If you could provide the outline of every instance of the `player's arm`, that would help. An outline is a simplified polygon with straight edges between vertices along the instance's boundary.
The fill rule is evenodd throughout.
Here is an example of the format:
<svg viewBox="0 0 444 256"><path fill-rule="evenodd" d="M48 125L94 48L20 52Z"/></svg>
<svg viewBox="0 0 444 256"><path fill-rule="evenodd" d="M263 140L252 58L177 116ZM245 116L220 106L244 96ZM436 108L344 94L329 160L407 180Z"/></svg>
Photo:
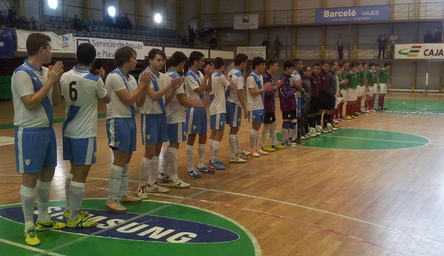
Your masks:
<svg viewBox="0 0 444 256"><path fill-rule="evenodd" d="M158 100L165 95L169 91L172 89L176 89L180 86L181 86L183 82L183 78L179 77L175 78L173 78L169 84L163 88L157 91L155 91L153 86L150 86L148 90L148 95L153 101L157 101Z"/></svg>
<svg viewBox="0 0 444 256"><path fill-rule="evenodd" d="M32 110L39 106L48 94L51 89L55 83L57 83L60 79L63 73L63 65L61 61L58 61L54 66L50 66L48 70L47 80L39 91L32 94L26 95L21 97L21 99L24 104L28 109ZM60 88L59 91L59 97L61 97L60 94Z"/></svg>
<svg viewBox="0 0 444 256"><path fill-rule="evenodd" d="M247 80L247 84L248 92L251 94L249 95L255 96L268 91L271 85L271 83L269 82L265 83L263 87L264 88L259 89L255 88L255 80L252 78L250 76Z"/></svg>
<svg viewBox="0 0 444 256"><path fill-rule="evenodd" d="M215 64L209 64L204 67L204 78L201 85L201 89L203 86L203 90L198 94L202 94L205 90L207 92L211 92L212 90L212 73L213 73L215 68L214 65Z"/></svg>
<svg viewBox="0 0 444 256"><path fill-rule="evenodd" d="M62 101L60 85L60 83L59 81L55 83L52 88L52 101L54 106L56 106L60 105L61 101Z"/></svg>
<svg viewBox="0 0 444 256"><path fill-rule="evenodd" d="M141 77L139 86L135 91L130 94L127 90L122 90L116 91L116 94L121 101L125 104L129 106L135 105L134 104L145 91L147 86L148 87L151 83L151 79L152 75L149 71L145 71L141 73Z"/></svg>
<svg viewBox="0 0 444 256"><path fill-rule="evenodd" d="M192 100L187 97L184 93L179 93L181 94L177 94L178 99L181 105L187 107L204 107L204 105L202 101L200 100Z"/></svg>

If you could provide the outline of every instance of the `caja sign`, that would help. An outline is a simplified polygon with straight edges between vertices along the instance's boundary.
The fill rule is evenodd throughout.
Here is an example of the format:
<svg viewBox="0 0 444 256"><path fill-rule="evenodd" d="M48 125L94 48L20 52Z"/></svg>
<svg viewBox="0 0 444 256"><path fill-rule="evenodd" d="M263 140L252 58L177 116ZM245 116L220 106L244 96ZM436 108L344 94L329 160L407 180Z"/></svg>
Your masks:
<svg viewBox="0 0 444 256"><path fill-rule="evenodd" d="M82 206L91 213L90 219L100 222L96 228L65 228L59 231L37 232L43 244L38 247L47 250L58 248L55 252L64 255L90 255L105 254L110 256L115 255L133 255L149 250L149 255L170 255L173 250L175 255L261 255L260 247L252 234L238 223L215 213L189 206L151 201L145 201L140 204L128 205L128 213L113 213L103 209L104 200L94 199L86 199ZM21 206L17 204L0 208L0 238L9 241L19 244L24 244L22 236L24 221ZM63 214L64 201L51 202L50 213L54 220L65 221ZM34 213L36 220L38 212L37 208ZM0 252L4 249L0 242Z"/></svg>
<svg viewBox="0 0 444 256"><path fill-rule="evenodd" d="M395 44L395 59L444 59L444 44Z"/></svg>

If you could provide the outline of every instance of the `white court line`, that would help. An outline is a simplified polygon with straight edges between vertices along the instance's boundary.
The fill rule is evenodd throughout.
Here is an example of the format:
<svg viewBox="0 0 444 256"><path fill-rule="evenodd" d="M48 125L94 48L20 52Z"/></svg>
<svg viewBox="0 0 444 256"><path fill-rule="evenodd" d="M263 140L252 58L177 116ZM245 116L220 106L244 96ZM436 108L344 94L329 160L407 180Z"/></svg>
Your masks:
<svg viewBox="0 0 444 256"><path fill-rule="evenodd" d="M0 242L2 242L2 243L17 247L24 249L30 250L35 252L42 253L46 252L46 250L36 248L36 247L29 246L24 244L14 242L4 239L0 238ZM65 255L57 253L51 252L46 253L44 254L55 256L65 256Z"/></svg>
<svg viewBox="0 0 444 256"><path fill-rule="evenodd" d="M422 112L423 110L427 110L428 108L432 108L432 107L441 103L443 102L441 101L438 102L429 106L426 106L426 107L410 113L410 114L405 115L405 117L408 116L412 115L416 113Z"/></svg>
<svg viewBox="0 0 444 256"><path fill-rule="evenodd" d="M365 140L374 141L391 142L407 143L414 144L421 144L419 145L429 144L429 142L427 143L415 142L411 141L393 140L382 139L368 138L356 137L340 136L334 135L328 136L328 135L324 137L328 137L341 138L350 139Z"/></svg>

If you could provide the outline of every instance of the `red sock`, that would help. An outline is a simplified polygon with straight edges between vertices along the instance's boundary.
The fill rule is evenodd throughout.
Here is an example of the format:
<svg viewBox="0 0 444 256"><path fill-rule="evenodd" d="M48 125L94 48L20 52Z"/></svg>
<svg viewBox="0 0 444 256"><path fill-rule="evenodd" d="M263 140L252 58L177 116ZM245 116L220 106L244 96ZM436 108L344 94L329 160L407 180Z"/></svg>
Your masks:
<svg viewBox="0 0 444 256"><path fill-rule="evenodd" d="M341 102L338 106L338 117L341 117L343 112L343 110L344 102Z"/></svg>
<svg viewBox="0 0 444 256"><path fill-rule="evenodd" d="M369 101L368 96L365 100L365 109L368 109L369 107Z"/></svg>
<svg viewBox="0 0 444 256"><path fill-rule="evenodd" d="M381 98L381 108L384 108L385 106L385 95L382 95Z"/></svg>
<svg viewBox="0 0 444 256"><path fill-rule="evenodd" d="M371 108L374 109L375 102L376 98L376 96L373 96L372 99Z"/></svg>

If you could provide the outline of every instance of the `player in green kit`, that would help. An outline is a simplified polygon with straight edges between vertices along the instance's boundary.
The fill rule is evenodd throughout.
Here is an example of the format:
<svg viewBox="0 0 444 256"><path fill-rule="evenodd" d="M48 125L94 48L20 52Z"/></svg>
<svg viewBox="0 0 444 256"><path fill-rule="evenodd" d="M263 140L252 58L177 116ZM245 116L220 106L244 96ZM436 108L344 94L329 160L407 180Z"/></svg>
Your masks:
<svg viewBox="0 0 444 256"><path fill-rule="evenodd" d="M353 62L350 66L351 71L347 74L346 79L347 80L348 80L347 92L348 96L347 111L348 120L355 119L359 118L358 117L358 116L354 114L357 110L358 101L357 100L357 90L359 82L359 78L357 72L356 72L358 67L357 63Z"/></svg>
<svg viewBox="0 0 444 256"><path fill-rule="evenodd" d="M381 110L386 109L384 103L385 99L385 95L387 92L387 85L390 89L391 88L390 79L390 64L385 62L384 66L385 67L378 72L377 80L379 95L378 104L379 110Z"/></svg>
<svg viewBox="0 0 444 256"><path fill-rule="evenodd" d="M376 93L377 95L377 80L376 65L373 63L369 64L370 70L367 74L366 78L367 96L367 109L372 112L377 112L374 108L375 98Z"/></svg>

